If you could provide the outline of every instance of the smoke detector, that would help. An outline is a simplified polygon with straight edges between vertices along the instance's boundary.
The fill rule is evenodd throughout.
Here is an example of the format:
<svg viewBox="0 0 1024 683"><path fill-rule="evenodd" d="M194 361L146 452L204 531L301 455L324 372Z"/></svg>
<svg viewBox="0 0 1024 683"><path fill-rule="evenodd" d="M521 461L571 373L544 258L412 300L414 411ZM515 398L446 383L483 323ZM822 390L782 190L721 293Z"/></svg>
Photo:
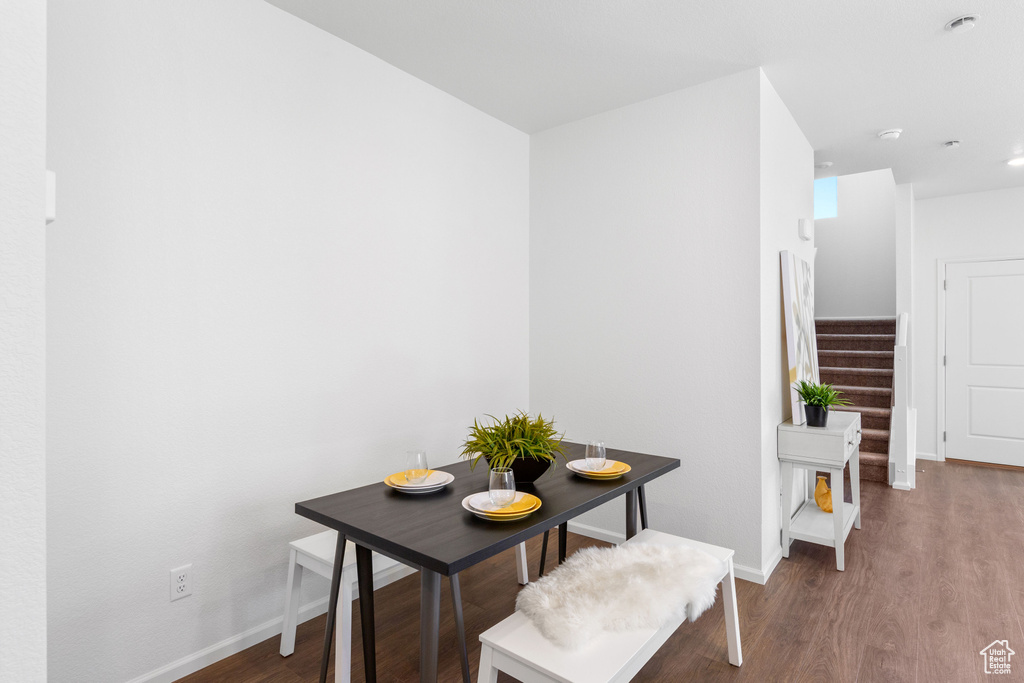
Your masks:
<svg viewBox="0 0 1024 683"><path fill-rule="evenodd" d="M833 162L829 161L821 161L823 162L816 163L815 166L816 169L827 169L833 166Z"/></svg>
<svg viewBox="0 0 1024 683"><path fill-rule="evenodd" d="M944 143L944 147L951 149L955 149L959 147L961 143L959 140L949 140Z"/></svg>
<svg viewBox="0 0 1024 683"><path fill-rule="evenodd" d="M953 32L965 32L975 27L978 15L965 15L956 18L947 23L944 27L946 31Z"/></svg>
<svg viewBox="0 0 1024 683"><path fill-rule="evenodd" d="M885 130L878 133L878 137L882 140L888 140L886 141L894 140L898 139L903 131L900 129L888 129L890 130Z"/></svg>

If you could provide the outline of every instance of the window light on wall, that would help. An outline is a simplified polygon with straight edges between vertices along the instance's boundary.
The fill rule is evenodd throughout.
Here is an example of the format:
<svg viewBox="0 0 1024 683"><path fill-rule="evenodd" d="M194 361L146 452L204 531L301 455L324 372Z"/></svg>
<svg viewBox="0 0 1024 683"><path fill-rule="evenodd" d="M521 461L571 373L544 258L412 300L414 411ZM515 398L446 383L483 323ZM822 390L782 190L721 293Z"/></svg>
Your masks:
<svg viewBox="0 0 1024 683"><path fill-rule="evenodd" d="M814 220L837 217L838 213L837 177L828 177L814 180Z"/></svg>

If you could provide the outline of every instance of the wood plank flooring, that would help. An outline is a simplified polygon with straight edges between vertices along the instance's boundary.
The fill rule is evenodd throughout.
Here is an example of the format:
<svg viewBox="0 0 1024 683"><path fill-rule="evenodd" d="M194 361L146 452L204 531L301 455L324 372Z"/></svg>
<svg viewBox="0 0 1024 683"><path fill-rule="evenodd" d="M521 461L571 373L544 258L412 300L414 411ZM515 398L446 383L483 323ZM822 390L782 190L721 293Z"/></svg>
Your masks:
<svg viewBox="0 0 1024 683"><path fill-rule="evenodd" d="M728 665L721 600L694 624L684 624L634 680L648 682L721 681L918 681L922 683L986 681L980 650L994 640L1006 639L1018 655L1012 662L1012 674L999 679L1024 681L1024 473L963 464L918 462L917 489L908 493L870 482L862 482L863 528L852 532L846 545L846 572L836 572L833 550L797 541L764 586L737 580L744 664L740 669ZM294 655L283 659L278 653L279 639L275 637L181 680L187 683L231 682L258 683L305 683L317 680L325 619L321 616L300 626ZM376 591L378 681L417 681L419 577L413 576ZM478 635L512 611L517 590L514 559L510 551L466 571L461 578L472 672L475 680L479 654ZM461 680L450 601L444 581L439 682L455 683ZM352 682L363 681L357 606ZM539 537L527 544L533 573L539 564ZM587 545L603 545L591 539L569 535L570 552ZM549 547L549 563L555 559L555 550Z"/></svg>

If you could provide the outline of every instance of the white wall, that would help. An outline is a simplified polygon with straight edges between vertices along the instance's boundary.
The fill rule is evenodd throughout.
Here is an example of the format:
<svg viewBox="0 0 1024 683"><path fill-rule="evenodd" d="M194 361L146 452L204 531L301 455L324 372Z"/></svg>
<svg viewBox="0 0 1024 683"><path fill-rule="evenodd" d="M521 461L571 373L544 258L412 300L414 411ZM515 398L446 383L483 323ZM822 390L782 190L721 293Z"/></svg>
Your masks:
<svg viewBox="0 0 1024 683"><path fill-rule="evenodd" d="M815 220L815 242L818 248L815 266L815 316L820 317L853 317L894 316L896 310L895 184L890 168L839 177L837 182L838 200L838 217Z"/></svg>
<svg viewBox="0 0 1024 683"><path fill-rule="evenodd" d="M760 95L760 110L761 332L761 464L762 490L762 571L768 574L781 557L780 468L777 456L777 425L792 417L789 384L789 367L785 342L780 252L786 249L814 265L814 242L800 240L798 230L799 218L814 219L814 171L813 150L784 103L762 72ZM805 493L805 471L799 470L794 479L794 507L802 503Z"/></svg>
<svg viewBox="0 0 1024 683"><path fill-rule="evenodd" d="M153 3L52 1L50 11L50 161L61 180L60 215L48 246L51 678L56 681L124 681L281 616L288 541L321 528L294 515L294 502L377 480L399 466L404 448L423 445L436 465L454 461L473 417L528 407L529 143L527 136L266 3L240 1ZM167 572L182 563L194 563L194 596L170 604ZM325 594L326 583L312 580L306 600Z"/></svg>
<svg viewBox="0 0 1024 683"><path fill-rule="evenodd" d="M0 615L0 680L28 683L47 681L46 558L45 348L45 292L46 2L24 2L0 4Z"/></svg>
<svg viewBox="0 0 1024 683"><path fill-rule="evenodd" d="M795 236L797 218L812 211L810 149L772 91L764 94L767 111L761 119L762 74L756 69L535 134L531 140L531 409L552 415L573 441L602 438L611 446L681 458L681 468L649 485L650 516L657 529L734 548L737 562L748 575L761 572L769 535L778 546L778 526L771 536L766 528L779 521L763 521L765 507L778 506L778 464L774 454L774 425L780 420L781 336L778 252L787 220ZM775 184L781 196L762 202L761 123L783 136L765 143L765 156L784 160ZM583 522L620 533L625 526L621 500L587 516ZM762 216L773 225L763 241L760 232ZM762 405L780 408L762 420ZM775 419L769 446L767 422ZM795 192L790 183L807 183Z"/></svg>
<svg viewBox="0 0 1024 683"><path fill-rule="evenodd" d="M913 294L915 265L914 260L914 237L915 203L914 189L912 184L902 184L895 187L895 239L896 261L896 313L911 313L914 309L914 298ZM908 376L908 401L912 409L916 406L914 399L914 367L913 342L916 319L910 319L907 332Z"/></svg>
<svg viewBox="0 0 1024 683"><path fill-rule="evenodd" d="M916 320L912 351L914 367L915 401L918 412L918 456L934 459L938 453L936 401L938 360L937 353L937 338L942 331L937 328L938 284L938 259L950 260L982 258L1024 258L1024 231L1021 227L1021 218L1024 214L1024 188L1008 189L919 200L915 203L914 226L914 311L911 319Z"/></svg>

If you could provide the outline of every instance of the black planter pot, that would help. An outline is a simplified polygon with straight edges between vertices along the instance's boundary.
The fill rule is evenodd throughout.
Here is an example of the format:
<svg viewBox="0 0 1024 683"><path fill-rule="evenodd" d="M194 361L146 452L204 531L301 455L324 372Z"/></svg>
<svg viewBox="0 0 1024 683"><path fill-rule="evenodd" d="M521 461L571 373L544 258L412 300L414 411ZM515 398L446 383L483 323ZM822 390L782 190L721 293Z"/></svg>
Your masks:
<svg viewBox="0 0 1024 683"><path fill-rule="evenodd" d="M514 476L516 484L532 484L550 469L553 463L545 460L535 460L531 458L523 459L521 458L514 461L511 466ZM488 458L488 466L491 460Z"/></svg>
<svg viewBox="0 0 1024 683"><path fill-rule="evenodd" d="M813 427L826 427L828 419L828 408L819 406L805 405L804 407L807 420L807 425Z"/></svg>

